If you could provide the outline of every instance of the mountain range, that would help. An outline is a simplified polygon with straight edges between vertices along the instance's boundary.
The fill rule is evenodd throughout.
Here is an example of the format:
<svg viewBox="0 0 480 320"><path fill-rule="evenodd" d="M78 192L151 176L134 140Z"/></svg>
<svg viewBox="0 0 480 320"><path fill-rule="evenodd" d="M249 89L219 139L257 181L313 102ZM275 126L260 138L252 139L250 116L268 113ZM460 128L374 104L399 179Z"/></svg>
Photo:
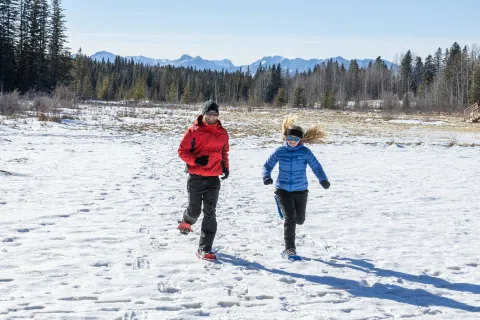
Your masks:
<svg viewBox="0 0 480 320"><path fill-rule="evenodd" d="M126 56L123 58L133 59L135 63L142 63L146 65L171 65L177 67L192 67L201 70L207 70L207 69L219 71L224 70L230 72L234 72L240 69L244 71L249 67L253 75L259 67L260 63L264 66L281 65L282 69L287 69L292 72L298 71L300 72L307 71L314 68L314 66L330 59L344 65L348 69L351 60L347 60L340 56L324 59L311 59L307 60L300 58L289 59L281 56L266 56L248 65L236 66L228 59L218 60L206 60L198 56L195 57L185 54L178 59L171 60L167 59L156 59L143 56ZM101 51L89 56L93 59L99 61L107 61L114 62L116 55L111 52ZM358 66L365 69L371 60L373 63L376 59L357 59ZM395 68L398 66L388 60L383 60L388 68Z"/></svg>

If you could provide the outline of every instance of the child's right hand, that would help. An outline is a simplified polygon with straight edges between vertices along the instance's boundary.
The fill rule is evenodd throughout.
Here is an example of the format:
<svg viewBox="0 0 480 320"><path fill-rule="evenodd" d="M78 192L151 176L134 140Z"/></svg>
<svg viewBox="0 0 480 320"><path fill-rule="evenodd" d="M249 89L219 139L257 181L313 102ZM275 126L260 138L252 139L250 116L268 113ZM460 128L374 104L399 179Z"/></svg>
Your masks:
<svg viewBox="0 0 480 320"><path fill-rule="evenodd" d="M273 180L270 178L266 178L263 180L264 184L264 185L268 185L273 184Z"/></svg>

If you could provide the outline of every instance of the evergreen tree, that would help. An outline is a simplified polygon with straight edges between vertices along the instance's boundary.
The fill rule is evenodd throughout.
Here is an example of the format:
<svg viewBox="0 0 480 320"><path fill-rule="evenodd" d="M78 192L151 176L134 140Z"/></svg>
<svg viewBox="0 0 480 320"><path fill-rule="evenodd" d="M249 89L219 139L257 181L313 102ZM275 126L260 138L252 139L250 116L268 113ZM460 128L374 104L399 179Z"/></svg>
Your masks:
<svg viewBox="0 0 480 320"><path fill-rule="evenodd" d="M305 107L306 105L305 91L303 87L299 86L295 87L294 96L293 106L296 107Z"/></svg>
<svg viewBox="0 0 480 320"><path fill-rule="evenodd" d="M436 76L443 68L444 64L442 49L439 47L436 52L434 56L434 61Z"/></svg>
<svg viewBox="0 0 480 320"><path fill-rule="evenodd" d="M471 87L469 91L469 103L471 104L476 103L480 103L480 64L477 64L474 68L473 73L473 77Z"/></svg>
<svg viewBox="0 0 480 320"><path fill-rule="evenodd" d="M28 87L36 90L37 91L46 91L48 88L48 72L47 49L47 36L48 8L47 0L33 0L31 10L28 21L29 41L28 68L29 74L28 80L29 82Z"/></svg>
<svg viewBox="0 0 480 320"><path fill-rule="evenodd" d="M178 102L178 98L177 87L173 81L170 85L168 90L167 101L171 103L176 103Z"/></svg>
<svg viewBox="0 0 480 320"><path fill-rule="evenodd" d="M68 50L65 46L66 40L65 16L61 7L61 0L52 0L51 11L50 30L48 52L50 60L49 70L50 74L49 81L49 85L52 89L54 87L59 83L67 83L69 80L69 76L71 64L70 52Z"/></svg>
<svg viewBox="0 0 480 320"><path fill-rule="evenodd" d="M83 98L83 83L85 76L87 72L87 62L88 58L82 53L82 49L80 48L75 56L73 67L73 89L75 93L76 98Z"/></svg>
<svg viewBox="0 0 480 320"><path fill-rule="evenodd" d="M20 8L18 36L16 55L16 63L17 67L16 76L16 86L22 93L28 90L30 85L32 57L31 52L31 42L29 30L29 21L31 13L33 0L20 0Z"/></svg>
<svg viewBox="0 0 480 320"><path fill-rule="evenodd" d="M415 96L417 93L421 85L422 79L423 78L424 66L421 57L417 56L415 59L415 65L413 71L413 77L412 86L411 88Z"/></svg>
<svg viewBox="0 0 480 320"><path fill-rule="evenodd" d="M278 88L276 88L277 83L276 78L277 74L276 65L273 65L270 70L270 78L267 86L265 102L268 103L272 103L273 101Z"/></svg>
<svg viewBox="0 0 480 320"><path fill-rule="evenodd" d="M432 55L428 55L425 61L423 68L423 82L428 86L432 84L435 78L436 72L436 64L433 59Z"/></svg>
<svg viewBox="0 0 480 320"><path fill-rule="evenodd" d="M326 91L323 96L322 103L322 107L332 109L336 107L336 101L334 92Z"/></svg>
<svg viewBox="0 0 480 320"><path fill-rule="evenodd" d="M286 92L284 88L279 88L275 97L275 104L277 107L281 107L287 104L287 99Z"/></svg>
<svg viewBox="0 0 480 320"><path fill-rule="evenodd" d="M85 100L87 99L91 99L95 98L94 93L93 80L90 71L87 71L84 76L84 78L82 82L82 88L81 90L82 94L81 98Z"/></svg>
<svg viewBox="0 0 480 320"><path fill-rule="evenodd" d="M15 87L15 71L16 67L15 54L15 41L17 34L17 25L19 17L19 7L18 0L0 0L0 92L7 91L12 91Z"/></svg>
<svg viewBox="0 0 480 320"><path fill-rule="evenodd" d="M131 99L138 101L145 100L146 94L146 79L144 79L141 77L137 77L137 78L133 87L133 90L131 95Z"/></svg>
<svg viewBox="0 0 480 320"><path fill-rule="evenodd" d="M348 99L352 97L359 99L360 90L362 81L360 68L356 60L352 60L351 59L349 68L347 72L346 87L346 98Z"/></svg>
<svg viewBox="0 0 480 320"><path fill-rule="evenodd" d="M182 103L185 104L190 104L194 102L194 99L192 95L192 91L189 83L184 87L182 95Z"/></svg>
<svg viewBox="0 0 480 320"><path fill-rule="evenodd" d="M401 85L401 90L400 95L402 95L406 92L410 91L412 87L413 77L413 68L412 66L413 58L410 50L408 50L406 54L403 56L400 67Z"/></svg>

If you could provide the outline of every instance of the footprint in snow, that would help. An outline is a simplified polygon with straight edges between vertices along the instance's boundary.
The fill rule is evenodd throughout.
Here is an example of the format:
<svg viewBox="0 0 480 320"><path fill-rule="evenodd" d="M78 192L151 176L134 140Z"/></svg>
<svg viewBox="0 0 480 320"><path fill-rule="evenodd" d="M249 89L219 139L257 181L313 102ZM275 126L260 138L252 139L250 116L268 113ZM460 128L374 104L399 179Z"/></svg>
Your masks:
<svg viewBox="0 0 480 320"><path fill-rule="evenodd" d="M165 294L173 294L181 291L180 289L175 286L168 283L161 282L157 284L158 291Z"/></svg>
<svg viewBox="0 0 480 320"><path fill-rule="evenodd" d="M109 265L109 263L107 262L98 262L91 265L93 267L108 267Z"/></svg>
<svg viewBox="0 0 480 320"><path fill-rule="evenodd" d="M450 266L452 267L447 267L447 269L457 271L461 270L462 269L458 266Z"/></svg>
<svg viewBox="0 0 480 320"><path fill-rule="evenodd" d="M144 257L137 257L133 265L133 268L136 269L149 269L150 267L150 262L148 257L146 256L142 256Z"/></svg>
<svg viewBox="0 0 480 320"><path fill-rule="evenodd" d="M153 249L162 249L168 246L168 243L164 242L165 243L161 243L156 240L153 240L150 244Z"/></svg>
<svg viewBox="0 0 480 320"><path fill-rule="evenodd" d="M198 302L192 302L190 303L184 303L180 305L184 307L184 308L191 309L198 309L202 308L203 304L204 303Z"/></svg>
<svg viewBox="0 0 480 320"><path fill-rule="evenodd" d="M137 320L146 319L145 313L143 311L133 310L127 310L129 311L125 311L124 316L123 314L122 320Z"/></svg>
<svg viewBox="0 0 480 320"><path fill-rule="evenodd" d="M149 229L145 227L140 227L138 230L139 233L142 233L149 234Z"/></svg>
<svg viewBox="0 0 480 320"><path fill-rule="evenodd" d="M296 280L290 277L282 277L278 279L281 282L288 283L286 284L291 284L296 283Z"/></svg>

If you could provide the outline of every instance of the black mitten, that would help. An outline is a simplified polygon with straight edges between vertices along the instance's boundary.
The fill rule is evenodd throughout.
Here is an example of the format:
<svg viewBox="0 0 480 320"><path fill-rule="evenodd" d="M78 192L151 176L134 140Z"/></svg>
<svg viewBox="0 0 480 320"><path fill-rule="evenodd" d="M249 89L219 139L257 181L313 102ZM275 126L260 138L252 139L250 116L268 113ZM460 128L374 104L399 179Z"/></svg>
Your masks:
<svg viewBox="0 0 480 320"><path fill-rule="evenodd" d="M325 189L328 189L330 186L330 182L327 180L324 180L320 181L321 186Z"/></svg>
<svg viewBox="0 0 480 320"><path fill-rule="evenodd" d="M273 179L271 178L265 178L263 181L264 185L268 185L273 184Z"/></svg>
<svg viewBox="0 0 480 320"><path fill-rule="evenodd" d="M224 180L228 178L229 174L229 169L224 167L223 168L223 177L222 175L221 180Z"/></svg>

